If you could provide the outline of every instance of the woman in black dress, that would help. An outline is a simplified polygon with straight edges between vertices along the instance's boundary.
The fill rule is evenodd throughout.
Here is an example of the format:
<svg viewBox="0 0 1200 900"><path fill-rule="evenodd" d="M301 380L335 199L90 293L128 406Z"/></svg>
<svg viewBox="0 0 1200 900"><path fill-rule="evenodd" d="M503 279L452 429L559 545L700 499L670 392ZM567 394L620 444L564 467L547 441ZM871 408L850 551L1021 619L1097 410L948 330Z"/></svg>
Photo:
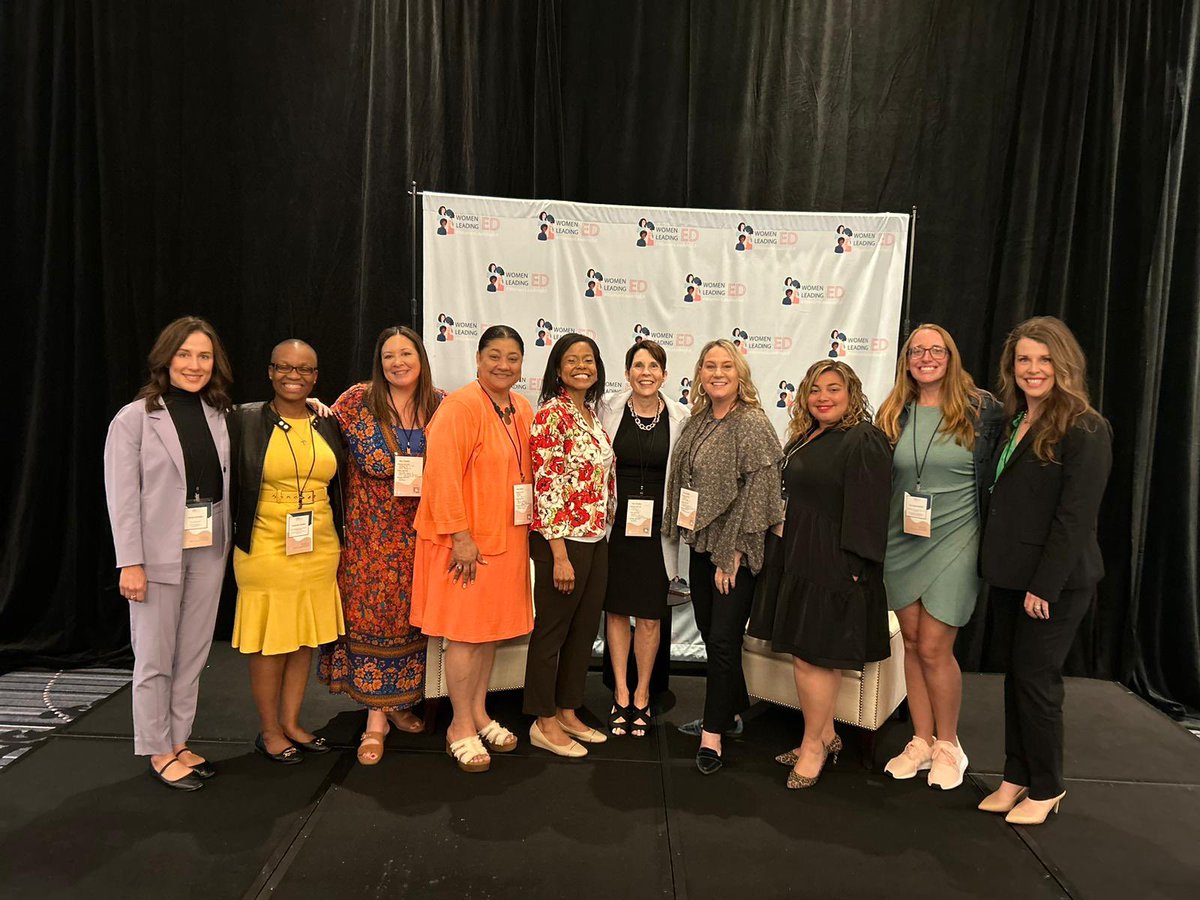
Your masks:
<svg viewBox="0 0 1200 900"><path fill-rule="evenodd" d="M606 432L613 436L619 506L609 535L609 579L604 608L607 614L605 662L611 662L611 684L614 694L608 725L611 734L644 737L651 730L651 691L665 690L670 641L670 612L667 602L668 585L678 574L679 539L660 537L665 485L673 445L688 416L682 404L668 402L659 392L667 376L665 350L655 341L645 340L633 344L626 353L625 372L630 388L604 398L598 412ZM654 504L648 518L638 503L630 516L630 499ZM631 644L637 685L630 691ZM637 621L631 637L630 616Z"/></svg>
<svg viewBox="0 0 1200 900"><path fill-rule="evenodd" d="M842 746L833 726L833 709L841 677L840 669L862 670L864 663L884 659L890 655L886 597L882 577L882 564L887 544L892 452L885 436L873 425L861 382L851 367L837 360L819 360L809 368L794 404L783 468L783 488L787 503L783 534L783 564L774 611L766 614L773 650L793 655L796 686L806 725L801 745L776 759L792 768L786 782L791 790L815 785L828 755L836 755Z"/></svg>

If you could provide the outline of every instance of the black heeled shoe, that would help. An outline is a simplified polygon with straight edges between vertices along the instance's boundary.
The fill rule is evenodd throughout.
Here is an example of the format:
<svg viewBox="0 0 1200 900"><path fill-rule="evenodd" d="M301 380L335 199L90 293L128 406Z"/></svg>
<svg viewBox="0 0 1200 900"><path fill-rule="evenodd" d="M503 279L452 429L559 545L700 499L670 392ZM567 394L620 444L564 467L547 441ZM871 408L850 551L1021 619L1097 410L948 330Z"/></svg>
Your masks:
<svg viewBox="0 0 1200 900"><path fill-rule="evenodd" d="M199 764L189 766L194 774L203 780L207 780L214 777L217 773L215 768L208 760L202 760ZM179 753L187 752L199 756L185 746Z"/></svg>
<svg viewBox="0 0 1200 900"><path fill-rule="evenodd" d="M631 707L618 704L614 695L613 701L608 718L607 727L609 733L615 737L629 736L630 732L630 721L632 713Z"/></svg>
<svg viewBox="0 0 1200 900"><path fill-rule="evenodd" d="M706 747L701 747L696 754L695 760L698 770L704 775L710 775L715 773L721 769L723 765L723 761L721 755L716 751Z"/></svg>
<svg viewBox="0 0 1200 900"><path fill-rule="evenodd" d="M295 745L289 745L282 753L274 754L267 750L262 733L259 733L254 742L255 749L272 761L285 765L293 765L303 762L303 754Z"/></svg>
<svg viewBox="0 0 1200 900"><path fill-rule="evenodd" d="M204 783L193 771L181 778L173 781L166 778L163 774L174 762L186 767L177 757L173 756L160 768L155 770L152 761L150 765L150 773L165 786L174 790L189 791L199 790L204 787Z"/></svg>

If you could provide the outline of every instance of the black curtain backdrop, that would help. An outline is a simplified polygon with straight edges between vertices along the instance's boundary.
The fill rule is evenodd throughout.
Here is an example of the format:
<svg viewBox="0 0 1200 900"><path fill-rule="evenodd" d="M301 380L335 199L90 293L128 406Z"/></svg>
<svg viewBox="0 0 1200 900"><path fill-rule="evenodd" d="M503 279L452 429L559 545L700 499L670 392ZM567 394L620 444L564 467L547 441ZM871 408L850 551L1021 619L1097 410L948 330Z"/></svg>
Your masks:
<svg viewBox="0 0 1200 900"><path fill-rule="evenodd" d="M189 311L211 318L234 356L237 399L263 398L268 348L285 335L308 338L321 351L321 395L330 398L365 372L375 332L411 318L409 184L457 192L647 205L859 211L920 209L911 318L947 325L980 383L991 385L1005 331L1029 314L1058 314L1074 328L1090 357L1094 400L1116 429L1116 462L1101 520L1108 575L1071 659L1073 672L1119 679L1174 713L1200 709L1200 627L1197 592L1200 497L1200 276L1200 105L1197 101L1200 3L929 0L738 3L573 3L566 0L240 3L157 0L93 3L28 0L0 5L0 246L10 408L3 445L0 588L0 666L115 661L128 652L125 602L118 595L103 497L101 451L107 422L142 381L145 352L164 322ZM986 634L976 624L964 630L958 651L967 666L988 665Z"/></svg>

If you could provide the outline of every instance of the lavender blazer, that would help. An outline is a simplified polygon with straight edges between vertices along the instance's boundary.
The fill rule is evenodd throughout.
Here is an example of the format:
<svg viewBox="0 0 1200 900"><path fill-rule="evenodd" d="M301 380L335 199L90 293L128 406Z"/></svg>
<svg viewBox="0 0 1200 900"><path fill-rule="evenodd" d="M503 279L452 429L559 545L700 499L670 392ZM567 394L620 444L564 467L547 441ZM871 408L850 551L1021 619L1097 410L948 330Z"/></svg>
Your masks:
<svg viewBox="0 0 1200 900"><path fill-rule="evenodd" d="M186 499L185 466L183 452L174 423L165 407L147 412L144 400L137 400L124 406L111 421L105 444L104 459L106 496L118 567L144 565L148 581L169 584L181 583L183 523ZM223 536L225 548L230 544L230 446L225 414L204 403L204 411L223 468L223 499L214 522L215 540Z"/></svg>

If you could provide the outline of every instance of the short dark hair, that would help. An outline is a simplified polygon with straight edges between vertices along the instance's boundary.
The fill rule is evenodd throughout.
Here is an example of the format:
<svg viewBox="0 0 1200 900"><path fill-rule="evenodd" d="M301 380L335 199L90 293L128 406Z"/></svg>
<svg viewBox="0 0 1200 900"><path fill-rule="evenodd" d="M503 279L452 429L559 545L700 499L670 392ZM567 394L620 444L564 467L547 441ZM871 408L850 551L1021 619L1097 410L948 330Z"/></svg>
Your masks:
<svg viewBox="0 0 1200 900"><path fill-rule="evenodd" d="M543 404L558 395L561 383L558 373L563 357L574 344L582 342L589 345L595 358L597 374L596 382L585 392L585 404L594 405L603 394L605 383L605 371L599 348L595 340L588 336L572 332L557 338L548 357L538 404Z"/></svg>
<svg viewBox="0 0 1200 900"><path fill-rule="evenodd" d="M510 339L516 341L523 356L525 348L522 337L515 329L507 325L499 324L488 327L481 336L478 343L477 352L481 352L490 344L499 340Z"/></svg>
<svg viewBox="0 0 1200 900"><path fill-rule="evenodd" d="M652 357L665 372L667 368L667 359L665 349L658 343L647 338L636 342L630 346L625 355L625 371L629 372L637 352L644 350L649 352Z"/></svg>
<svg viewBox="0 0 1200 900"><path fill-rule="evenodd" d="M227 412L233 407L229 392L233 381L232 370L229 359L212 325L202 318L194 316L183 316L168 324L160 333L148 355L149 378L139 391L135 399L144 399L147 411L152 411L162 406L161 398L170 388L170 365L176 353L191 334L199 332L205 334L211 341L213 348L213 366L211 378L199 393L206 403L219 411Z"/></svg>

